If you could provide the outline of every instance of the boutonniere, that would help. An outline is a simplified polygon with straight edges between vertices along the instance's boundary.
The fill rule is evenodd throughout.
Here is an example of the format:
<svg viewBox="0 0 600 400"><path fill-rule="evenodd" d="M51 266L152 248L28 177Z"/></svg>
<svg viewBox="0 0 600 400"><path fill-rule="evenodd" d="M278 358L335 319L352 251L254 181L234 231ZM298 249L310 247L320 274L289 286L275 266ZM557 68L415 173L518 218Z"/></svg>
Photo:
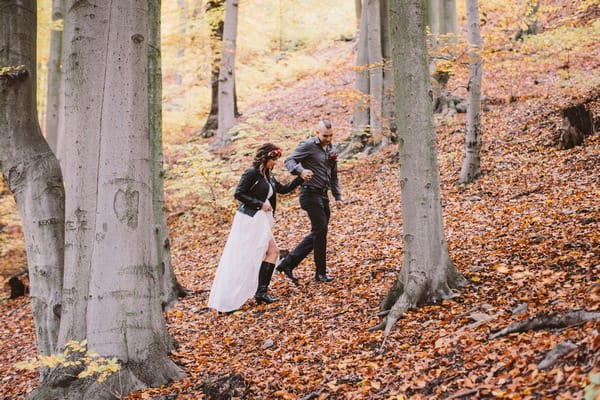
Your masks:
<svg viewBox="0 0 600 400"><path fill-rule="evenodd" d="M336 161L338 157L338 155L333 149L328 152L329 159L333 161Z"/></svg>

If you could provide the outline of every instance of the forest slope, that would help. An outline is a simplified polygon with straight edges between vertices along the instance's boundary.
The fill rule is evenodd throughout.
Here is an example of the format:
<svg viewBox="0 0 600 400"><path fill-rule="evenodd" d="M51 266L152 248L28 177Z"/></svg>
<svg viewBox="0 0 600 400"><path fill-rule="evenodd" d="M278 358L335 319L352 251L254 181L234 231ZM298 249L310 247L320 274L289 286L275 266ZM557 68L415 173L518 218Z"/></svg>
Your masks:
<svg viewBox="0 0 600 400"><path fill-rule="evenodd" d="M166 145L168 219L176 273L191 294L167 313L169 328L180 346L172 357L188 372L188 377L167 387L142 391L125 397L130 400L155 398L194 399L203 398L203 382L238 373L245 379L246 399L436 399L455 398L580 399L591 372L600 370L600 323L596 321L573 327L522 332L491 340L490 334L512 323L546 313L560 313L572 310L600 311L600 134L588 136L583 145L565 151L558 148L562 107L586 102L597 118L600 113L599 9L590 2L576 1L559 10L560 1L546 1L541 36L522 42L509 42L510 32L496 33L502 10L487 9L488 47L484 87L490 109L483 114L484 144L482 155L483 176L471 186L457 186L463 148L464 115L436 119L445 226L451 256L470 284L453 299L409 311L391 333L383 352L379 351L383 334L366 330L378 322L378 303L395 279L402 257L402 228L397 150L393 145L377 155L341 162L340 181L349 204L333 211L329 237L330 274L337 279L330 284L314 283L311 258L299 266L300 287L293 286L279 274L274 277L271 290L281 301L267 306L257 306L251 300L236 313L220 315L206 308L208 292L236 205L231 194L241 171L248 166L257 144L270 140L282 146L286 154L309 133L318 117L332 118L340 141L348 134L351 110L353 43L340 42L321 52L328 65L290 85L276 86L246 108L233 143L216 157L206 151L211 140L194 138L191 126L187 134L175 133ZM35 375L16 370L13 363L34 356L34 335L27 297L0 301L0 399L20 399L37 384ZM0 199L0 241L3 269L17 271L25 265L18 219L5 188ZM296 195L282 197L274 233L280 248L291 248L309 229L308 219L299 207ZM547 370L536 367L548 351L565 340L578 346ZM467 70L457 67L450 82L451 92L463 97ZM290 178L279 164L275 172L282 182Z"/></svg>

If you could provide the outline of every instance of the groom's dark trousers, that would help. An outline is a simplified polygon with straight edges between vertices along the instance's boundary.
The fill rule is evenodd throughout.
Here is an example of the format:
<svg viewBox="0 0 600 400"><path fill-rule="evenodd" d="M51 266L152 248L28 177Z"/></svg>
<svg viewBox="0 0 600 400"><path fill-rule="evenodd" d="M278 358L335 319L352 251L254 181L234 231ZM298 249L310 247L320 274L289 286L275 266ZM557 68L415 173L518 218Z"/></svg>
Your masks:
<svg viewBox="0 0 600 400"><path fill-rule="evenodd" d="M302 187L299 198L301 208L307 211L311 224L311 231L289 254L281 263L294 269L313 249L316 268L316 275L326 275L326 255L328 224L330 217L329 199L327 195L327 189L319 189L313 188L305 184Z"/></svg>

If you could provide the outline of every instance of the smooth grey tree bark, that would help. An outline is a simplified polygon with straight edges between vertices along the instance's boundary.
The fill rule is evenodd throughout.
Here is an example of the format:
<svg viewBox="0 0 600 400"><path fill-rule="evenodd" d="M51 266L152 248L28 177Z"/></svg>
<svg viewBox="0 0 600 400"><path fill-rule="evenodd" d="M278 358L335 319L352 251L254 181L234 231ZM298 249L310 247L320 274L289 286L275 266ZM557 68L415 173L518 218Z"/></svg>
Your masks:
<svg viewBox="0 0 600 400"><path fill-rule="evenodd" d="M427 14L427 26L429 26L430 33L433 35L458 34L458 22L456 8L456 0L427 0L427 6L426 10Z"/></svg>
<svg viewBox="0 0 600 400"><path fill-rule="evenodd" d="M178 298L187 294L176 278L171 261L170 244L166 219L164 189L163 143L162 136L162 90L161 47L161 0L148 0L149 10L148 77L148 106L150 151L152 162L152 197L154 224L154 233L157 251L158 265L158 274L160 278L160 296L163 310L170 308L177 302Z"/></svg>
<svg viewBox="0 0 600 400"><path fill-rule="evenodd" d="M46 139L55 155L58 153L58 146L59 124L61 101L61 84L62 80L61 75L62 53L62 28L58 26L63 22L64 8L64 0L53 0L52 5L52 22L53 24L50 36L50 46L48 64L47 93L45 133Z"/></svg>
<svg viewBox="0 0 600 400"><path fill-rule="evenodd" d="M219 92L219 79L221 63L221 55L223 38L225 7L225 0L212 0L207 3L206 8L207 19L211 30L210 38L211 58L211 107L204 126L200 132L200 136L206 138L214 136L218 129L219 108L218 104ZM241 115L238 109L236 88L234 83L234 113L236 118Z"/></svg>
<svg viewBox="0 0 600 400"><path fill-rule="evenodd" d="M124 0L96 3L67 0L64 31L65 45L65 89L69 94L65 99L65 137L68 156L65 161L65 257L63 303L58 344L59 350L70 340L87 340L88 347L104 357L118 359L123 368L101 383L93 379L71 379L72 372L57 367L32 394L32 399L100 399L115 398L114 393L126 393L148 386L159 386L182 376L181 371L168 357L173 347L162 313L158 254L154 230L153 191L148 109L148 0Z"/></svg>
<svg viewBox="0 0 600 400"><path fill-rule="evenodd" d="M218 96L219 80L221 60L221 50L223 37L225 6L225 0L213 0L207 2L206 9L207 18L211 33L209 39L209 43L211 50L211 107L204 126L201 131L201 136L206 138L214 136L218 128Z"/></svg>
<svg viewBox="0 0 600 400"><path fill-rule="evenodd" d="M393 122L393 99L392 76L390 65L389 19L387 13L388 7L387 0L365 0L360 21L359 38L357 52L355 89L360 97L355 104L352 121L352 133L348 142L339 144L340 157L345 158L360 152L372 153L377 151L391 142L395 128Z"/></svg>
<svg viewBox="0 0 600 400"><path fill-rule="evenodd" d="M34 0L5 0L0 8L0 169L15 199L22 223L26 244L32 311L35 325L38 352L42 355L50 355L56 348L60 320L63 262L64 232L64 192L60 167L58 162L41 133L36 110L36 4Z"/></svg>
<svg viewBox="0 0 600 400"><path fill-rule="evenodd" d="M478 178L481 174L480 163L480 156L482 144L481 111L481 84L482 86L483 65L481 53L482 49L482 41L480 29L478 6L478 0L466 0L467 20L467 28L469 47L469 81L467 87L468 92L467 97L468 101L466 121L465 147L465 153L459 179L459 184L464 184L472 182Z"/></svg>
<svg viewBox="0 0 600 400"><path fill-rule="evenodd" d="M431 90L426 39L425 5L423 0L390 0L390 27L392 43L392 63L394 71L394 84L396 101L396 117L399 136L401 196L402 200L403 242L404 247L403 264L396 281L381 305L386 315L383 321L373 329L384 328L386 337L398 319L409 309L425 302L437 302L454 296L452 289L463 287L466 282L451 260L444 232L440 192L440 182L436 151L435 131L433 122Z"/></svg>
<svg viewBox="0 0 600 400"><path fill-rule="evenodd" d="M235 58L237 35L238 11L238 0L226 0L226 6L221 57L221 65L219 73L218 106L218 127L214 142L210 148L217 149L226 145L231 141L231 135L230 130L234 126L235 122L234 91L235 83Z"/></svg>
<svg viewBox="0 0 600 400"><path fill-rule="evenodd" d="M358 21L360 21L362 13L362 0L355 0L355 6L356 20L359 24L360 22Z"/></svg>

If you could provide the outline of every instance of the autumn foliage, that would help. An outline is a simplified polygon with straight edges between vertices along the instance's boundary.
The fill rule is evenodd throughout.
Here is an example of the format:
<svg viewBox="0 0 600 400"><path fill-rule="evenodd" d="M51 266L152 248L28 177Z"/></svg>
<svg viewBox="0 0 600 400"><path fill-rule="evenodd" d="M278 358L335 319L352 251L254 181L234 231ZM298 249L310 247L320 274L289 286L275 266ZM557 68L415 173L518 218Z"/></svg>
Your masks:
<svg viewBox="0 0 600 400"><path fill-rule="evenodd" d="M196 127L166 135L165 159L168 218L174 267L181 282L191 293L166 314L170 331L179 345L172 358L186 371L187 377L166 387L149 389L123 397L128 400L161 398L206 399L206 383L238 373L242 380L241 398L256 399L576 399L584 397L584 389L600 370L600 321L573 326L525 331L491 339L490 335L513 323L543 315L560 314L575 310L600 311L600 134L587 135L582 145L564 151L558 148L563 108L584 103L597 120L600 113L600 71L598 39L600 10L595 1L540 1L539 36L515 42L510 39L518 27L516 8L509 16L499 1L481 2L485 53L483 92L489 109L483 113L482 177L468 187L457 184L463 154L464 114L436 119L445 227L451 258L470 283L453 299L411 310L397 324L382 348L382 332L367 330L379 321L379 303L397 276L402 256L402 223L397 150L394 144L375 155L340 162L340 182L348 204L332 213L328 249L329 271L336 281L328 284L315 283L311 256L298 267L299 287L276 273L269 292L281 299L276 304L256 306L252 299L237 312L221 315L206 307L210 286L235 208L232 194L239 175L250 163L255 146L266 141L277 142L287 155L301 139L309 136L316 120L325 115L333 121L338 141L348 135L352 110L342 95L353 89L353 43L338 42L313 56L322 57L328 65L293 84L274 87L244 109L233 143L216 155L207 151L211 140L194 137ZM37 385L37 374L16 369L15 364L35 356L35 340L28 296L9 301L7 291L0 303L0 399L22 399ZM0 271L3 279L26 268L23 237L12 199L4 183L0 185ZM273 233L280 248L291 248L306 234L310 224L295 195L282 196ZM453 94L463 97L467 65L458 58L447 87ZM575 346L546 369L538 364L562 341ZM281 182L291 179L280 163L274 171Z"/></svg>

